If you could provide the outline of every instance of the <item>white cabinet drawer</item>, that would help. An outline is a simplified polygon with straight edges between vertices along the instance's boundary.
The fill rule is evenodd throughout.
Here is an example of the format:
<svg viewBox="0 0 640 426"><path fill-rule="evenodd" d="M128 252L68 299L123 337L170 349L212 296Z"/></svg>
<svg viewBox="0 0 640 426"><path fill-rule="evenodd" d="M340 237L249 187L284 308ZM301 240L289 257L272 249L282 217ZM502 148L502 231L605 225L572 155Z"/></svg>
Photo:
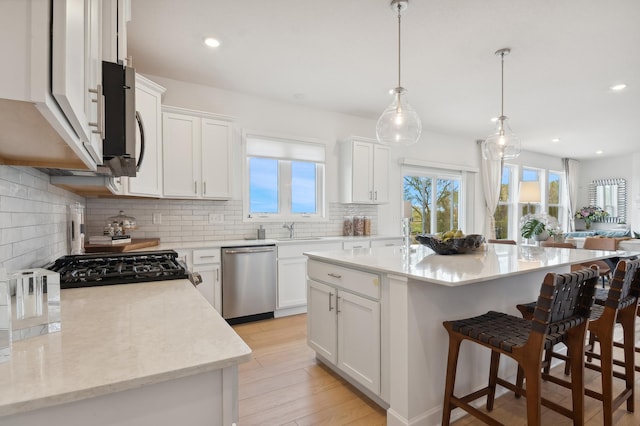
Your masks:
<svg viewBox="0 0 640 426"><path fill-rule="evenodd" d="M220 263L221 259L220 251L219 247L214 249L198 249L193 251L193 264L203 264Z"/></svg>
<svg viewBox="0 0 640 426"><path fill-rule="evenodd" d="M341 242L314 242L310 243L306 242L301 244L286 244L278 245L278 258L301 257L304 252L326 251L333 250L341 250L342 246Z"/></svg>
<svg viewBox="0 0 640 426"><path fill-rule="evenodd" d="M310 279L332 284L350 291L376 299L380 299L380 279L379 275L357 270L350 269L326 263L309 260L307 266L307 272Z"/></svg>
<svg viewBox="0 0 640 426"><path fill-rule="evenodd" d="M399 246L403 245L403 241L402 238L395 238L391 239L385 239L371 240L371 248L376 247L395 246Z"/></svg>
<svg viewBox="0 0 640 426"><path fill-rule="evenodd" d="M368 240L361 240L357 241L344 241L343 244L343 249L348 250L353 249L366 248L370 248L370 241Z"/></svg>

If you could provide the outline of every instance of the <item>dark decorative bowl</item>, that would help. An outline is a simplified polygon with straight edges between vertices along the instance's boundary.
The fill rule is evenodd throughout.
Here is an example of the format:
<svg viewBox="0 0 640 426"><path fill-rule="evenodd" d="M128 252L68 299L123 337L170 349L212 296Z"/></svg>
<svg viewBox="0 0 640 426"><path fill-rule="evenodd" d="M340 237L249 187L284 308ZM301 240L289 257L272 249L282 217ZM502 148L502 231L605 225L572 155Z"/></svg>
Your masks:
<svg viewBox="0 0 640 426"><path fill-rule="evenodd" d="M441 255L460 254L467 253L475 249L479 248L484 241L484 236L477 234L472 234L459 238L452 238L446 241L442 241L437 236L423 234L421 235L416 235L415 238L419 243L430 248L436 253Z"/></svg>

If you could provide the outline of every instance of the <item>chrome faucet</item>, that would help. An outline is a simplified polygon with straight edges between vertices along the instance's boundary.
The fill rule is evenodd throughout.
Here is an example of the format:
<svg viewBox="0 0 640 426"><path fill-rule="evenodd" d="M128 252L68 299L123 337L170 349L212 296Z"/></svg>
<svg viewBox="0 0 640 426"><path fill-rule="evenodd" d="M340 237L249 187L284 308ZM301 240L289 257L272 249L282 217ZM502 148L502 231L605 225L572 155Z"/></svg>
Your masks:
<svg viewBox="0 0 640 426"><path fill-rule="evenodd" d="M283 225L283 228L285 228L289 230L289 238L292 239L294 238L294 233L295 227L294 229L295 224L296 223L292 222L289 224L286 223L286 221Z"/></svg>

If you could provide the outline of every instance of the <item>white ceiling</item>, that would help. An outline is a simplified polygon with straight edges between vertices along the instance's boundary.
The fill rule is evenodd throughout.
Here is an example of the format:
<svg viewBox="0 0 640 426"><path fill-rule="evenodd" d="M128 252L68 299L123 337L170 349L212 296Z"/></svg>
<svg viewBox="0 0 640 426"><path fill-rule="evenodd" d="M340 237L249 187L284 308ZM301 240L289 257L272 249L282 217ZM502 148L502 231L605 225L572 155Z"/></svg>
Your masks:
<svg viewBox="0 0 640 426"><path fill-rule="evenodd" d="M640 0L412 0L402 19L402 85L408 89L407 99L420 115L425 130L475 139L484 138L494 130L490 118L500 115L500 60L493 52L506 46L513 50L505 59L505 111L513 130L520 136L525 150L578 159L597 158L596 151L601 149L606 157L638 151L640 130ZM375 119L391 101L388 90L397 85L397 19L386 0L132 0L132 19L128 27L128 48L138 72L197 83L292 103ZM219 38L223 44L213 51L201 42L206 35ZM611 92L608 86L623 82L629 86L624 92ZM421 143L439 143L423 137Z"/></svg>

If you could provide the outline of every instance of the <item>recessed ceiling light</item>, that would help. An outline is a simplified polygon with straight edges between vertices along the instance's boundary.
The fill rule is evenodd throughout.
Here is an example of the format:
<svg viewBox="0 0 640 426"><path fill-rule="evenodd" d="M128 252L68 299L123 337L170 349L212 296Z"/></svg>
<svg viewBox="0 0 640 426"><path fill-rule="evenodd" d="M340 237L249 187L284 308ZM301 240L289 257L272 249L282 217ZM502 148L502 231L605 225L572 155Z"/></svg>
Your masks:
<svg viewBox="0 0 640 426"><path fill-rule="evenodd" d="M557 143L561 141L560 140L559 138L555 138L551 140L553 143Z"/></svg>
<svg viewBox="0 0 640 426"><path fill-rule="evenodd" d="M610 89L614 91L620 91L626 88L628 86L625 84L615 84L617 85L610 86Z"/></svg>
<svg viewBox="0 0 640 426"><path fill-rule="evenodd" d="M208 37L204 39L204 42L207 46L215 48L220 46L220 41L216 39L211 37Z"/></svg>
<svg viewBox="0 0 640 426"><path fill-rule="evenodd" d="M603 154L603 151L602 150L598 150L594 153L598 155Z"/></svg>

